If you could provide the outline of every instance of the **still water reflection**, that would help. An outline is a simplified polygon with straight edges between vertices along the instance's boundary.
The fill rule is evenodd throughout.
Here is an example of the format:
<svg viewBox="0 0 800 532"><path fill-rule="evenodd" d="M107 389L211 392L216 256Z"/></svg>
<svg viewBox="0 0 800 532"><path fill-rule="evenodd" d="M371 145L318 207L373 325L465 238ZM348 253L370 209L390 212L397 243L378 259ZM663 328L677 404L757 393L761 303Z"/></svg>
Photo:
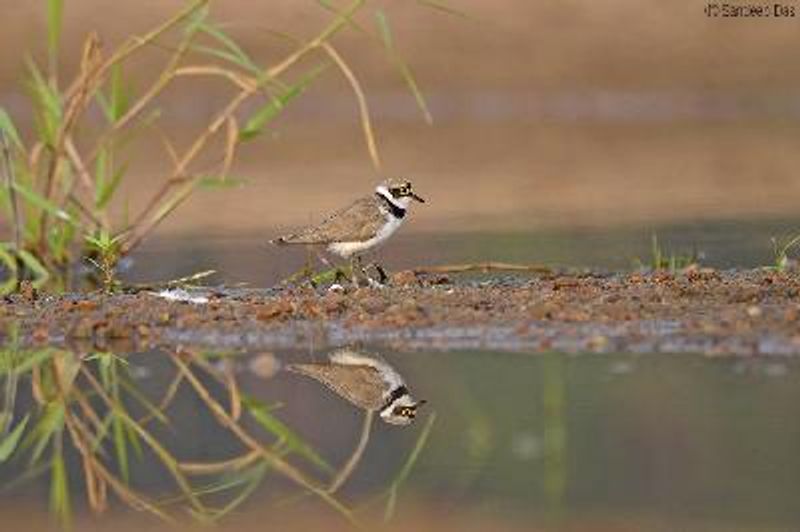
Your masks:
<svg viewBox="0 0 800 532"><path fill-rule="evenodd" d="M582 529L758 530L791 528L799 519L800 474L797 364L792 360L712 359L693 356L567 356L555 353L538 356L486 352L398 353L351 348L332 352L216 353L182 349L126 354L46 350L33 353L8 348L3 354L3 437L0 446L0 474L5 502L20 501L42 513L86 523L91 509L116 515L129 506L169 519L222 522L249 516L261 524L308 507L320 519L346 527L356 521L369 529L386 520L401 528L422 523L444 529L459 516L511 529L571 524ZM2 511L0 524L19 523L19 516Z"/></svg>
<svg viewBox="0 0 800 532"><path fill-rule="evenodd" d="M411 395L407 385L397 371L377 355L370 355L349 349L343 349L330 354L328 361L321 363L296 363L289 365L287 369L310 377L323 384L340 396L359 408L372 412L379 412L380 417L389 424L408 425L415 419L417 410L425 401L416 401Z"/></svg>

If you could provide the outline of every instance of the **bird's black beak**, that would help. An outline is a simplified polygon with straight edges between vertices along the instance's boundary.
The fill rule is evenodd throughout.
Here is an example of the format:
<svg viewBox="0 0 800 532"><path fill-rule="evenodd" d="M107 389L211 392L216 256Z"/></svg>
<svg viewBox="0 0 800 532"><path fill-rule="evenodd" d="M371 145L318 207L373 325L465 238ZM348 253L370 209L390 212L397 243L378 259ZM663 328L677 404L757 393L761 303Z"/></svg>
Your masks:
<svg viewBox="0 0 800 532"><path fill-rule="evenodd" d="M412 192L410 195L413 199L421 203L425 203L425 200L421 197L415 193Z"/></svg>

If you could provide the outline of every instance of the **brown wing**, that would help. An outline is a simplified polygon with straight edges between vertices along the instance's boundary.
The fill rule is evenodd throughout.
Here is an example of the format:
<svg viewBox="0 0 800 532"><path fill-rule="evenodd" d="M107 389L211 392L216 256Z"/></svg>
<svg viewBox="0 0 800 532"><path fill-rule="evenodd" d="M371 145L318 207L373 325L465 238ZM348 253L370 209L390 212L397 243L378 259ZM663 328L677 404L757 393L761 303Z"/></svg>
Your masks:
<svg viewBox="0 0 800 532"><path fill-rule="evenodd" d="M326 386L338 395L358 407L367 410L379 410L384 402L384 385L377 370L367 366L345 366L321 364L294 364L287 367L291 371L305 375L314 379Z"/></svg>
<svg viewBox="0 0 800 532"><path fill-rule="evenodd" d="M348 207L336 212L329 216L319 224L302 230L298 233L279 238L275 242L281 244L328 244L338 242L360 241L369 239L387 222L378 199L372 196L366 196L356 201Z"/></svg>

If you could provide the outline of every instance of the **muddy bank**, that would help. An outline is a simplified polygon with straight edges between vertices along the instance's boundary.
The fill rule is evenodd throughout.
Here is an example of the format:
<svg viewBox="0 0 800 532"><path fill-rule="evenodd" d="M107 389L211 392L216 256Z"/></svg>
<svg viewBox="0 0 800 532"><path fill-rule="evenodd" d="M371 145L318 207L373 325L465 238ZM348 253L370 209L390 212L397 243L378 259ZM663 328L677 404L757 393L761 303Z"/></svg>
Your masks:
<svg viewBox="0 0 800 532"><path fill-rule="evenodd" d="M391 286L381 289L363 288L345 293L299 288L261 290L239 289L199 290L192 294L208 300L200 304L165 300L150 292L109 296L92 294L54 296L29 293L8 297L0 309L0 325L7 336L15 329L25 345L74 345L82 349L120 348L138 350L157 345L189 344L218 349L268 349L295 346L321 348L361 341L401 349L436 349L485 348L516 351L615 352L667 353L698 352L710 355L800 355L800 278L795 274L767 270L727 271L692 269L677 273L654 273L516 276L495 276L485 279L403 272L394 276Z"/></svg>

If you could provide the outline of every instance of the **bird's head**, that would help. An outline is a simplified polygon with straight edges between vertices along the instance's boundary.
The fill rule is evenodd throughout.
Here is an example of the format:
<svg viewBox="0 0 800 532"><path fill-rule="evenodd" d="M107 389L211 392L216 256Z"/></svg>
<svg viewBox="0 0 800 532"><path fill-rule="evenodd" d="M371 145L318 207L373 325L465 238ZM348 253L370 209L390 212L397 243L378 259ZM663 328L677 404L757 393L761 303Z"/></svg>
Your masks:
<svg viewBox="0 0 800 532"><path fill-rule="evenodd" d="M408 425L414 421L418 408L427 402L424 400L416 401L408 394L404 394L393 401L380 411L380 416L386 423L397 425Z"/></svg>
<svg viewBox="0 0 800 532"><path fill-rule="evenodd" d="M390 198L393 202L403 208L407 208L411 201L414 200L421 203L425 203L424 199L415 193L411 183L406 180L390 180L385 183L377 187L376 191Z"/></svg>

